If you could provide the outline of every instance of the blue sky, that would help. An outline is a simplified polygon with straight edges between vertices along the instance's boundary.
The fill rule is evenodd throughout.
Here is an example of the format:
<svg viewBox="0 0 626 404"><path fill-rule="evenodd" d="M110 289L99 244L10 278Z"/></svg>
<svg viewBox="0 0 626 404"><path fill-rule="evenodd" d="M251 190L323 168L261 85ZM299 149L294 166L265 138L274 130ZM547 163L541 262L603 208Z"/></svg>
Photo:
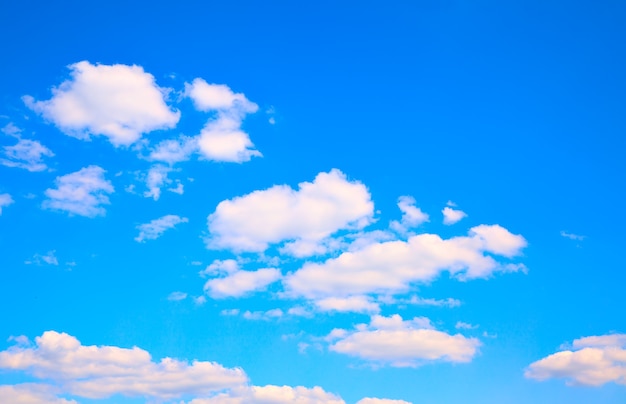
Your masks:
<svg viewBox="0 0 626 404"><path fill-rule="evenodd" d="M0 307L0 401L32 403L348 403L371 404L433 403L624 402L626 395L626 322L623 311L626 180L624 3L620 2L426 0L419 2L159 2L13 2L0 5L3 62L0 66Z"/></svg>

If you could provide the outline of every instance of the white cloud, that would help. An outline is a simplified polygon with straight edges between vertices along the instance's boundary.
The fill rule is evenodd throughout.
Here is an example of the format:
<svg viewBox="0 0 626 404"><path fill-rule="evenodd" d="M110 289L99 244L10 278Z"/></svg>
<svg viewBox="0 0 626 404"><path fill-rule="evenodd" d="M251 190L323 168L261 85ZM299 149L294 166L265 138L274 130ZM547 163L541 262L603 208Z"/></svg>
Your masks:
<svg viewBox="0 0 626 404"><path fill-rule="evenodd" d="M2 213L2 208L10 205L15 202L14 201L9 193L5 193L4 194L0 194L0 216Z"/></svg>
<svg viewBox="0 0 626 404"><path fill-rule="evenodd" d="M178 162L189 160L190 156L197 150L197 138L182 136L178 139L166 139L157 144L152 150L148 158L150 160L164 162L170 165L172 165Z"/></svg>
<svg viewBox="0 0 626 404"><path fill-rule="evenodd" d="M12 385L0 385L0 402L14 404L78 404L76 401L59 398L54 394L58 391L52 386L43 384L27 383L22 384Z"/></svg>
<svg viewBox="0 0 626 404"><path fill-rule="evenodd" d="M174 215L167 215L153 220L148 223L137 226L140 231L139 235L134 239L138 242L142 242L146 240L153 240L159 238L166 230L174 228L177 224L189 222L187 218Z"/></svg>
<svg viewBox="0 0 626 404"><path fill-rule="evenodd" d="M112 346L84 346L76 338L64 333L48 331L35 339L35 345L18 344L0 353L0 369L21 371L40 379L52 380L65 392L74 395L94 399L110 397L117 394L133 397L138 396L171 399L185 395L207 395L224 389L242 385L247 382L247 377L242 369L229 369L213 362L194 361L190 363L170 358L165 358L155 363L148 352L136 347L129 349Z"/></svg>
<svg viewBox="0 0 626 404"><path fill-rule="evenodd" d="M357 326L354 330L345 330L335 331L333 337L338 339L328 348L333 351L357 357L377 365L388 365L398 367L413 367L427 362L440 361L464 363L471 361L480 345L479 340L458 334L452 335L434 329L427 318L416 318L404 321L398 314L388 317L374 315L369 325L362 324Z"/></svg>
<svg viewBox="0 0 626 404"><path fill-rule="evenodd" d="M31 264L42 265L44 264L58 266L58 260L56 256L56 251L52 250L53 251L49 251L46 255L35 254L32 260L29 260L25 261L25 264Z"/></svg>
<svg viewBox="0 0 626 404"><path fill-rule="evenodd" d="M11 137L19 138L22 131L21 129L11 122L9 122L9 123L0 129L1 132L8 136L13 136Z"/></svg>
<svg viewBox="0 0 626 404"><path fill-rule="evenodd" d="M151 167L145 177L146 185L148 190L143 193L144 197L152 197L155 201L160 198L162 189L164 186L172 184L173 181L168 177L169 173L175 170L168 166L157 164ZM180 194L183 194L184 189L182 184L177 180L177 186L173 188L168 188L168 191Z"/></svg>
<svg viewBox="0 0 626 404"><path fill-rule="evenodd" d="M572 240L581 241L585 239L586 237L582 235L575 234L566 232L567 231L561 231L560 234L561 236Z"/></svg>
<svg viewBox="0 0 626 404"><path fill-rule="evenodd" d="M469 330L478 328L478 325L472 325L472 324L460 321L459 321L455 324L455 328L458 329L465 329Z"/></svg>
<svg viewBox="0 0 626 404"><path fill-rule="evenodd" d="M365 398L360 400L355 404L411 404L413 403L407 401L401 400L386 399L372 398Z"/></svg>
<svg viewBox="0 0 626 404"><path fill-rule="evenodd" d="M587 337L575 340L570 347L563 347L564 350L557 352L531 364L525 371L525 377L542 381L554 378L566 379L568 384L574 384L592 386L600 386L610 382L626 385L626 334L612 334L608 335Z"/></svg>
<svg viewBox="0 0 626 404"><path fill-rule="evenodd" d="M409 300L405 302L411 304L419 306L449 307L451 308L458 307L462 304L458 299L450 298L442 299L424 298L417 296L412 296Z"/></svg>
<svg viewBox="0 0 626 404"><path fill-rule="evenodd" d="M283 311L280 309L273 309L265 311L253 311L255 312L248 311L244 312L242 316L248 320L270 320L280 318L284 315Z"/></svg>
<svg viewBox="0 0 626 404"><path fill-rule="evenodd" d="M429 215L421 211L421 209L415 206L416 200L410 196L401 196L398 201L398 206L403 214L400 222L394 221L390 222L390 227L394 230L403 233L409 229L420 225L429 221Z"/></svg>
<svg viewBox="0 0 626 404"><path fill-rule="evenodd" d="M454 224L458 222L464 218L468 216L467 215L466 213L460 210L456 210L446 206L442 211L443 217L444 215L443 223L446 225L450 225Z"/></svg>
<svg viewBox="0 0 626 404"><path fill-rule="evenodd" d="M49 149L41 144L40 142L26 139L19 139L18 144L11 146L4 146L4 154L5 158L0 159L0 164L10 167L22 168L32 172L43 171L48 168L43 161L43 157L53 157L54 153Z"/></svg>
<svg viewBox="0 0 626 404"><path fill-rule="evenodd" d="M445 271L462 279L485 278L498 271L511 272L526 269L522 264L500 263L490 255L502 255L508 258L518 255L526 245L525 239L519 235L515 235L498 225L480 225L470 229L469 236L444 239L434 234L423 234L412 236L406 241L399 240L370 244L360 250L345 252L338 257L329 259L321 263L307 262L300 269L285 277L283 282L289 294L314 299L329 297L360 295L373 293L387 295L407 292L412 284L429 282Z"/></svg>
<svg viewBox="0 0 626 404"><path fill-rule="evenodd" d="M226 260L215 260L202 271L199 273L202 275L230 274L240 270L239 262L233 259L228 259Z"/></svg>
<svg viewBox="0 0 626 404"><path fill-rule="evenodd" d="M145 72L141 66L115 65L93 65L86 61L69 65L72 77L51 90L54 96L48 101L35 101L31 96L25 96L24 100L27 106L55 124L65 134L86 140L91 135L104 135L116 146L129 145L135 142L144 134L154 130L172 128L177 124L181 113L170 110L165 101L168 90L158 87L153 76Z"/></svg>
<svg viewBox="0 0 626 404"><path fill-rule="evenodd" d="M187 293L182 292L178 291L176 291L169 294L167 299L170 301L179 301L183 300L187 298Z"/></svg>
<svg viewBox="0 0 626 404"><path fill-rule="evenodd" d="M197 141L200 152L207 160L239 163L247 161L256 156L261 157L261 153L254 149L254 145L250 139L248 134L241 129L242 122L247 114L256 112L259 108L256 104L250 101L241 93L233 93L231 89L225 85L209 84L202 79L197 78L191 84L185 83L185 95L192 99L195 106L198 110L207 112L212 111L216 113L215 117L209 120L201 132Z"/></svg>
<svg viewBox="0 0 626 404"><path fill-rule="evenodd" d="M313 301L318 310L323 311L352 312L369 313L378 313L380 309L379 305L366 296L351 296L347 297L329 297Z"/></svg>
<svg viewBox="0 0 626 404"><path fill-rule="evenodd" d="M49 209L66 211L71 215L77 215L89 217L93 217L105 214L105 210L102 206L110 203L107 195L115 191L110 181L106 180L104 176L105 170L98 166L91 165L73 173L55 178L56 189L46 189L45 194L48 198L43 203L44 208Z"/></svg>
<svg viewBox="0 0 626 404"><path fill-rule="evenodd" d="M200 398L192 400L189 404L346 404L341 398L331 393L326 392L320 387L307 388L300 386L293 387L289 386L283 386L268 385L264 386L253 386L242 388L236 388L227 393L220 394L211 398Z"/></svg>
<svg viewBox="0 0 626 404"><path fill-rule="evenodd" d="M295 190L285 185L276 186L229 200L222 201L208 218L208 226L211 234L208 245L212 248L227 248L237 251L263 252L269 245L289 241L317 244L340 229L359 229L372 222L373 206L369 192L364 185L356 181L349 181L341 171L334 169L327 173L319 173L313 182L304 182L299 184L299 189Z"/></svg>
<svg viewBox="0 0 626 404"><path fill-rule="evenodd" d="M254 291L263 290L270 284L280 279L281 273L278 269L272 268L265 268L254 271L247 271L239 270L232 273L225 277L212 279L206 282L204 288L207 294L213 298L240 297Z"/></svg>

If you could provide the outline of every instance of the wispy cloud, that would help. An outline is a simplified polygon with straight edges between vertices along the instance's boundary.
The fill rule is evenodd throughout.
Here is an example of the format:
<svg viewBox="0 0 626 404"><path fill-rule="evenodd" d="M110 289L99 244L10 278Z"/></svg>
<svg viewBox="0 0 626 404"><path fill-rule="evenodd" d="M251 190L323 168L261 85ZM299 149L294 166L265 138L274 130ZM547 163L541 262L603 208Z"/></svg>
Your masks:
<svg viewBox="0 0 626 404"><path fill-rule="evenodd" d="M572 240L581 241L585 239L586 237L586 236L569 233L565 231L561 231L560 234L561 236Z"/></svg>
<svg viewBox="0 0 626 404"><path fill-rule="evenodd" d="M166 231L173 228L180 223L187 223L189 219L175 215L166 215L161 218L155 219L147 223L137 226L140 232L134 241L143 242L146 240L153 240L158 238Z"/></svg>
<svg viewBox="0 0 626 404"><path fill-rule="evenodd" d="M2 213L2 208L10 205L14 203L14 201L11 196L10 194L6 193L2 194L0 194L0 216Z"/></svg>
<svg viewBox="0 0 626 404"><path fill-rule="evenodd" d="M110 181L106 180L104 176L105 172L101 167L92 165L73 173L55 178L56 189L48 189L44 192L47 197L42 206L47 209L66 211L71 215L78 215L88 217L93 217L106 214L103 206L110 203L107 195L115 191Z"/></svg>
<svg viewBox="0 0 626 404"><path fill-rule="evenodd" d="M19 139L17 144L3 147L3 153L4 157L0 159L0 164L9 167L21 168L33 172L43 171L49 168L46 165L43 160L44 157L53 157L54 153L38 141L23 139Z"/></svg>

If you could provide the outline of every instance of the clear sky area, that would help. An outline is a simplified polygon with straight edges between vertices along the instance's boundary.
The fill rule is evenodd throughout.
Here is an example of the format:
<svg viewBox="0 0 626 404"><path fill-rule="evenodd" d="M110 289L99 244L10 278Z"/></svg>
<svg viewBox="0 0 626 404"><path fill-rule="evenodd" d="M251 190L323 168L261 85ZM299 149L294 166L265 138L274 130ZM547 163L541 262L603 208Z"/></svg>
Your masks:
<svg viewBox="0 0 626 404"><path fill-rule="evenodd" d="M490 1L486 0L358 1L2 1L0 10L0 402L12 404L187 404L626 403L626 268L623 257L626 244L626 3L622 1Z"/></svg>

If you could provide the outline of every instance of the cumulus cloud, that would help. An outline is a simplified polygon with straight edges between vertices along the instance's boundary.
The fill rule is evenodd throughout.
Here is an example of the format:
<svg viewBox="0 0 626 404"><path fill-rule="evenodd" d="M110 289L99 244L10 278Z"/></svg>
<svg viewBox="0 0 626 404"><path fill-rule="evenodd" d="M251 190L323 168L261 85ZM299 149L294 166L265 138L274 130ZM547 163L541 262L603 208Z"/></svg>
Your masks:
<svg viewBox="0 0 626 404"><path fill-rule="evenodd" d="M570 346L563 346L562 350L533 363L525 370L525 377L541 381L556 378L565 379L568 384L594 386L600 386L610 382L626 385L626 334L610 334L608 335L586 337L575 340Z"/></svg>
<svg viewBox="0 0 626 404"><path fill-rule="evenodd" d="M206 282L204 289L209 296L215 298L240 297L254 291L262 290L272 283L280 279L281 273L278 269L272 268L265 268L254 271L237 270L224 277L212 279Z"/></svg>
<svg viewBox="0 0 626 404"><path fill-rule="evenodd" d="M67 334L53 331L47 331L35 339L35 344L19 343L0 353L0 369L20 371L40 379L52 380L65 392L74 395L94 399L110 397L117 394L132 397L171 399L185 395L208 395L227 388L245 385L247 378L243 370L236 368L230 369L213 362L194 361L190 363L170 358L165 358L158 362L153 361L148 351L135 347L129 349L112 346L84 346L76 338Z"/></svg>
<svg viewBox="0 0 626 404"><path fill-rule="evenodd" d="M5 193L4 194L0 194L0 216L2 213L2 208L10 205L15 202L14 201L9 193Z"/></svg>
<svg viewBox="0 0 626 404"><path fill-rule="evenodd" d="M252 386L233 389L229 392L220 394L210 398L200 398L192 400L189 404L291 404L346 404L341 398L331 393L326 392L320 387L307 388L300 386L293 387L287 386L265 385L267 386Z"/></svg>
<svg viewBox="0 0 626 404"><path fill-rule="evenodd" d="M454 224L458 222L464 218L468 216L467 215L466 213L460 210L455 210L448 206L446 206L442 211L443 217L444 215L443 223L446 225L450 225Z"/></svg>
<svg viewBox="0 0 626 404"><path fill-rule="evenodd" d="M463 279L486 278L499 271L511 272L526 269L522 264L500 263L491 255L499 255L510 258L520 254L527 242L522 236L513 234L499 225L480 225L470 229L468 236L444 239L434 234L421 234L410 237L407 241L397 240L370 244L359 250L345 252L335 258L331 258L321 263L307 262L299 269L285 278L283 282L289 294L314 299L329 297L374 294L390 295L407 292L412 284L432 281L444 271Z"/></svg>
<svg viewBox="0 0 626 404"><path fill-rule="evenodd" d="M57 391L54 387L45 384L25 383L24 384L12 385L0 385L0 402L15 404L77 404L77 401L60 398L55 395Z"/></svg>
<svg viewBox="0 0 626 404"><path fill-rule="evenodd" d="M349 181L341 171L334 169L329 172L318 174L313 182L304 182L299 184L299 189L295 190L286 185L276 186L219 203L215 211L208 218L208 227L211 234L207 244L212 248L227 248L239 252L243 251L262 252L270 245L288 241L299 243L301 248L286 247L285 251L298 256L305 256L315 250L311 245L319 245L326 238L341 229L359 229L372 222L373 206L369 192L363 184L357 181ZM308 248L302 248L302 244L308 244Z"/></svg>
<svg viewBox="0 0 626 404"><path fill-rule="evenodd" d="M428 362L439 361L463 363L471 361L481 343L476 338L468 338L460 334L451 335L434 329L428 319L419 317L405 321L398 314L388 317L376 315L372 317L370 324L359 324L352 330L334 330L329 337L336 340L330 345L329 350L359 358L376 365L388 365L396 367L414 367Z"/></svg>
<svg viewBox="0 0 626 404"><path fill-rule="evenodd" d="M25 169L32 172L44 171L48 168L42 159L45 157L53 157L54 153L49 149L37 141L25 139L19 139L17 144L10 146L4 146L3 149L4 158L0 158L0 164L5 166Z"/></svg>
<svg viewBox="0 0 626 404"><path fill-rule="evenodd" d="M197 78L191 83L185 83L185 95L191 99L198 110L208 112L214 112L215 116L209 120L200 133L197 144L200 152L207 160L239 163L251 160L254 156L261 157L262 155L254 146L247 133L242 130L241 126L243 120L247 114L254 113L258 110L258 105L248 100L243 93L234 93L228 86L208 83L204 79Z"/></svg>
<svg viewBox="0 0 626 404"><path fill-rule="evenodd" d="M398 206L403 214L400 222L394 221L390 222L390 227L394 230L403 233L409 229L420 225L429 221L429 215L421 211L421 209L415 206L416 202L414 198L410 196L401 196L398 201Z"/></svg>
<svg viewBox="0 0 626 404"><path fill-rule="evenodd" d="M129 145L137 141L143 134L159 129L173 128L179 120L180 113L169 108L165 101L168 90L158 87L152 75L144 71L142 67L134 65L130 66L121 64L109 65L93 64L83 61L69 66L71 78L52 89L52 98L45 101L36 101L30 96L23 97L26 105L53 123L65 134L86 140L91 135L104 135L115 146Z"/></svg>
<svg viewBox="0 0 626 404"><path fill-rule="evenodd" d="M175 215L166 215L164 216L153 220L148 223L137 226L140 231L139 235L134 239L138 242L142 242L146 240L153 240L158 238L166 231L173 228L180 223L187 223L189 219Z"/></svg>
<svg viewBox="0 0 626 404"><path fill-rule="evenodd" d="M73 173L55 178L56 189L48 189L44 192L48 199L43 202L43 207L49 209L65 211L72 215L77 215L89 217L93 217L105 214L105 210L102 206L110 203L107 195L115 191L110 181L106 180L104 176L105 170L98 166L92 165Z"/></svg>

